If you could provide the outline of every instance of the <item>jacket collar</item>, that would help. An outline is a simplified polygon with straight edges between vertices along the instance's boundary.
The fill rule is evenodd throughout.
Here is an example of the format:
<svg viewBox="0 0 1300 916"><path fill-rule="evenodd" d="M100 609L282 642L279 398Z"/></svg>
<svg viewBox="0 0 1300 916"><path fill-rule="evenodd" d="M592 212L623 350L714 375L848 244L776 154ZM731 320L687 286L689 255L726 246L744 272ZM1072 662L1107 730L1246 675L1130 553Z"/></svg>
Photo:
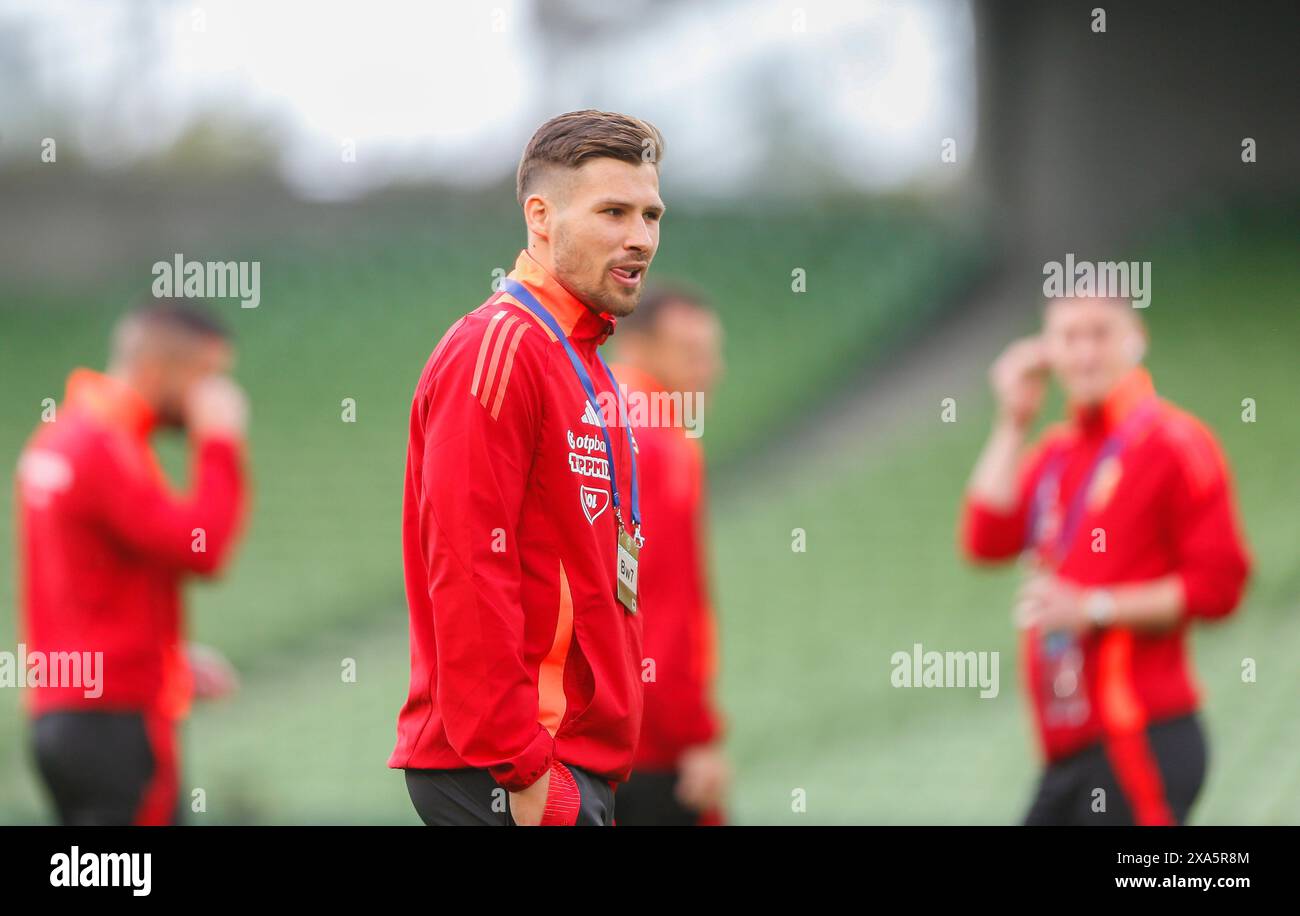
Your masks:
<svg viewBox="0 0 1300 916"><path fill-rule="evenodd" d="M85 411L106 425L140 439L147 439L156 426L158 418L154 409L133 389L120 379L85 368L79 368L72 371L67 380L65 404Z"/></svg>
<svg viewBox="0 0 1300 916"><path fill-rule="evenodd" d="M596 313L570 292L525 249L520 252L514 269L508 276L527 287L555 318L568 337L574 340L593 341L598 347L615 331L616 319L607 313Z"/></svg>
<svg viewBox="0 0 1300 916"><path fill-rule="evenodd" d="M1140 366L1134 368L1119 381L1100 404L1084 406L1072 405L1071 412L1076 424L1084 430L1106 433L1117 427L1139 406L1156 393L1149 371Z"/></svg>

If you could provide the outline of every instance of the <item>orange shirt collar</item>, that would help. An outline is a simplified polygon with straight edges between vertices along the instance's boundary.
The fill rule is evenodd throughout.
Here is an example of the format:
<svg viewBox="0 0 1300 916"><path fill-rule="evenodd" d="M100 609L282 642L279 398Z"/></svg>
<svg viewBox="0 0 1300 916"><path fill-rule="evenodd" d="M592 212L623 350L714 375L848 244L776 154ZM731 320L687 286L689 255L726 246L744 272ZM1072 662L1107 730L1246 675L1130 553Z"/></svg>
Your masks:
<svg viewBox="0 0 1300 916"><path fill-rule="evenodd" d="M124 382L111 376L85 368L79 368L72 371L67 380L65 404L87 411L105 423L139 438L147 438L157 423L157 413L137 392Z"/></svg>
<svg viewBox="0 0 1300 916"><path fill-rule="evenodd" d="M1155 394L1153 381L1148 370L1140 366L1134 368L1119 381L1100 405L1088 407L1075 405L1071 408L1076 424L1084 426L1099 424L1106 430L1112 429L1122 422L1137 407Z"/></svg>
<svg viewBox="0 0 1300 916"><path fill-rule="evenodd" d="M599 346L614 330L617 320L607 313L596 313L570 292L525 249L520 252L514 269L508 276L527 287L555 318L568 337L577 340L595 340Z"/></svg>

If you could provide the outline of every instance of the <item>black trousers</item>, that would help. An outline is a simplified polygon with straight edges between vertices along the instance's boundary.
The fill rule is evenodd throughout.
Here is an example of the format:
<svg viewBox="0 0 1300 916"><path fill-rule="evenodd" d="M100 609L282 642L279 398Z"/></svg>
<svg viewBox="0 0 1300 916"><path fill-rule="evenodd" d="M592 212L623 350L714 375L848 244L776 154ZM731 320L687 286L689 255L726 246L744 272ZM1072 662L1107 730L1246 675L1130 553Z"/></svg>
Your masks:
<svg viewBox="0 0 1300 916"><path fill-rule="evenodd" d="M144 715L136 712L68 711L47 713L35 718L31 728L31 749L38 772L62 824L76 826L131 825L140 818L145 799L159 771Z"/></svg>
<svg viewBox="0 0 1300 916"><path fill-rule="evenodd" d="M700 813L686 807L677 798L675 792L679 777L678 771L646 771L636 770L629 780L618 788L617 793L620 826L697 826L701 819Z"/></svg>
<svg viewBox="0 0 1300 916"><path fill-rule="evenodd" d="M1053 825L1131 825L1139 822L1135 810L1139 802L1124 790L1138 782L1156 786L1165 809L1176 824L1184 824L1204 781L1207 764L1207 743L1197 715L1191 714L1148 726L1145 733L1146 752L1135 762L1131 753L1126 760L1102 744L1093 745L1069 757L1050 764L1044 770L1023 823L1030 826ZM1117 772L1117 759L1119 769L1145 769L1149 772Z"/></svg>
<svg viewBox="0 0 1300 916"><path fill-rule="evenodd" d="M460 769L405 769L405 780L413 805L424 823L429 826L515 826L508 805L508 794L485 769L464 768ZM614 819L614 792L607 782L576 766L568 765L578 787L581 800L577 821L577 826L612 826Z"/></svg>

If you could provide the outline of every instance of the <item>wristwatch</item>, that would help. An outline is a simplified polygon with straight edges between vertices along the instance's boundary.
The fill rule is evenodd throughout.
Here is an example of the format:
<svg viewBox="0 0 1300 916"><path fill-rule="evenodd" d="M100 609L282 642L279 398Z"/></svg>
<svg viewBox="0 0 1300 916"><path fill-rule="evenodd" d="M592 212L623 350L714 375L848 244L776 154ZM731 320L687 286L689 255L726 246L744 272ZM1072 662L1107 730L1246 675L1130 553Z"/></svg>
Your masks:
<svg viewBox="0 0 1300 916"><path fill-rule="evenodd" d="M1097 628L1105 628L1114 622L1116 611L1116 602L1113 592L1107 589L1092 589L1086 595L1083 602L1085 614L1092 625Z"/></svg>

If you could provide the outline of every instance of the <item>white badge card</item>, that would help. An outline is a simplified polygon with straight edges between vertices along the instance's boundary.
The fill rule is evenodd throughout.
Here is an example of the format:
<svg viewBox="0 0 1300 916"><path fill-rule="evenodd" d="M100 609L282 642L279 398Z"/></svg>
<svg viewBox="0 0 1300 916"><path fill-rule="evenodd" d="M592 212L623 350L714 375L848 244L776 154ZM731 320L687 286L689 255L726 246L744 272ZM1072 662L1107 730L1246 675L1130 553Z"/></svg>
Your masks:
<svg viewBox="0 0 1300 916"><path fill-rule="evenodd" d="M617 566L618 583L617 594L618 599L625 607L629 613L637 614L637 573L639 549L634 540L620 525L618 535Z"/></svg>

